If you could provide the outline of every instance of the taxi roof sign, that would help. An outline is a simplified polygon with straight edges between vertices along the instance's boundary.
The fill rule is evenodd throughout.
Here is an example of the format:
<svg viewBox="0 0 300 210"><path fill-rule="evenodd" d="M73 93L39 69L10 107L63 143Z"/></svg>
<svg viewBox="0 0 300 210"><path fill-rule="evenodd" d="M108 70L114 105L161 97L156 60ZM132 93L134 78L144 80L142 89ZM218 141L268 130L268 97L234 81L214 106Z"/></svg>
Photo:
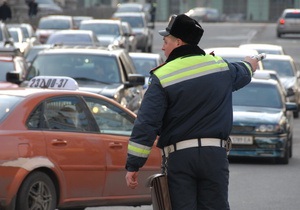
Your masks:
<svg viewBox="0 0 300 210"><path fill-rule="evenodd" d="M39 88L52 89L71 90L78 90L79 87L77 81L70 77L60 76L36 76L31 79L28 84L27 87L32 88Z"/></svg>

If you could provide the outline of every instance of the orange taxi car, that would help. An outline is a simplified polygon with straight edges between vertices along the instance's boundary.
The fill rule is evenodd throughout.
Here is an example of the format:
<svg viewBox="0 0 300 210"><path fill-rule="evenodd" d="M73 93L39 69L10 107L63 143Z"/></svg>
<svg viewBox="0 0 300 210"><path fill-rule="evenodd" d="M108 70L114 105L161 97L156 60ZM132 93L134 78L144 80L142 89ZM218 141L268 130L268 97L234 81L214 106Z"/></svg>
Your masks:
<svg viewBox="0 0 300 210"><path fill-rule="evenodd" d="M94 206L128 206L151 205L151 190L146 186L147 178L151 175L160 172L161 158L159 149L154 147L145 166L139 173L139 187L134 190L128 188L125 181L126 172L125 167L128 141L134 124L135 114L109 98L96 94L74 90L77 86L76 81L67 77L35 77L29 83L30 88L16 88L0 90L0 210L25 210L38 209L43 210L82 209Z"/></svg>

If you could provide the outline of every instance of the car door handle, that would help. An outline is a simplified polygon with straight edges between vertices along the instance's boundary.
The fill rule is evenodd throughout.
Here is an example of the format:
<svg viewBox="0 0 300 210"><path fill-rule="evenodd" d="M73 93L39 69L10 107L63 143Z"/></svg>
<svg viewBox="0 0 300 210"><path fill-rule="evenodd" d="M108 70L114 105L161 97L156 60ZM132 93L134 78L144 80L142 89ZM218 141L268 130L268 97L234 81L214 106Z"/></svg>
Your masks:
<svg viewBox="0 0 300 210"><path fill-rule="evenodd" d="M123 147L124 146L120 143L112 142L114 143L110 143L109 146L110 148L115 149L122 149Z"/></svg>
<svg viewBox="0 0 300 210"><path fill-rule="evenodd" d="M53 143L51 144L55 146L58 145L58 146L61 145L67 145L67 141L66 140L58 139L53 139L51 143Z"/></svg>

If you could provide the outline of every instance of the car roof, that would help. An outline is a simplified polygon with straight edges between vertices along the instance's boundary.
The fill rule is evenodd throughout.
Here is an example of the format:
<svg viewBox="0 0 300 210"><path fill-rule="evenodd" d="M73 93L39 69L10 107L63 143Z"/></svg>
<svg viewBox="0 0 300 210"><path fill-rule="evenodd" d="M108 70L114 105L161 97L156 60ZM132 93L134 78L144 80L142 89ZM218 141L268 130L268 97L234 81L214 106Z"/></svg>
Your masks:
<svg viewBox="0 0 300 210"><path fill-rule="evenodd" d="M131 6L137 7L141 7L142 9L143 5L143 4L132 2L129 2L125 3L121 3L116 6L121 7L133 7Z"/></svg>
<svg viewBox="0 0 300 210"><path fill-rule="evenodd" d="M110 101L115 104L120 104L114 100L100 94L90 92L86 91L76 90L61 90L57 89L39 88L19 87L15 88L8 88L0 89L0 95L8 95L22 97L28 98L35 97L40 97L45 98L53 96L70 95L78 95L78 94L87 96L91 96L105 99Z"/></svg>
<svg viewBox="0 0 300 210"><path fill-rule="evenodd" d="M251 83L260 84L265 84L276 85L279 83L275 80L270 78L257 78L253 77L251 80ZM262 71L264 71L263 69Z"/></svg>
<svg viewBox="0 0 300 210"><path fill-rule="evenodd" d="M44 50L39 53L41 54L45 54L64 53L71 53L78 54L76 53L95 54L99 54L108 55L106 54L113 55L117 55L124 52L124 49L118 48L111 49L103 47L91 46L77 46L61 45L58 45L51 47Z"/></svg>
<svg viewBox="0 0 300 210"><path fill-rule="evenodd" d="M300 12L300 7L299 9L297 8L288 8L284 9L283 13L284 11L284 13L289 12Z"/></svg>
<svg viewBox="0 0 300 210"><path fill-rule="evenodd" d="M274 49L281 50L282 48L283 47L279 45L267 44L256 44L252 43L254 44L242 44L238 47L243 47L247 48L249 47L251 49L263 49L267 48L268 49Z"/></svg>
<svg viewBox="0 0 300 210"><path fill-rule="evenodd" d="M129 55L133 57L140 58L148 57L149 58L158 58L162 56L158 53L154 53L138 52L129 52Z"/></svg>
<svg viewBox="0 0 300 210"><path fill-rule="evenodd" d="M137 12L133 13L132 11L132 13L128 12L117 12L119 13L114 13L114 16L117 17L125 16L138 17L142 16L146 17L145 14L146 13L141 12Z"/></svg>
<svg viewBox="0 0 300 210"><path fill-rule="evenodd" d="M283 60L293 60L293 58L289 55L282 55L268 54L265 59L267 59L265 60L269 59L272 60L270 59Z"/></svg>
<svg viewBox="0 0 300 210"><path fill-rule="evenodd" d="M41 18L40 20L45 19L72 19L72 16L64 15L50 15L42 17Z"/></svg>
<svg viewBox="0 0 300 210"><path fill-rule="evenodd" d="M90 30L82 30L81 28L81 30L65 29L66 30L62 29L64 30L59 30L53 33L56 34L92 34L94 33Z"/></svg>
<svg viewBox="0 0 300 210"><path fill-rule="evenodd" d="M258 54L259 53L255 50L251 49L245 49L237 47L218 47L214 48L207 48L203 50L207 53L215 52L213 53L217 56L230 56L241 57L250 56Z"/></svg>
<svg viewBox="0 0 300 210"><path fill-rule="evenodd" d="M107 23L114 24L118 23L117 24L121 23L121 21L117 19L92 19L88 20L82 20L81 23L82 24L98 23Z"/></svg>

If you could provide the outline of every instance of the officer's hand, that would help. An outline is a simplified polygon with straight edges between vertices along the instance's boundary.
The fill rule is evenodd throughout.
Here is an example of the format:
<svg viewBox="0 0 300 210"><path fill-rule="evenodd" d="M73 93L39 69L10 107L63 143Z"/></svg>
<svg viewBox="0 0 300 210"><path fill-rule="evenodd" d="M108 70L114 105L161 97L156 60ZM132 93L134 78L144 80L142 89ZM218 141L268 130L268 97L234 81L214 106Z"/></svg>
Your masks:
<svg viewBox="0 0 300 210"><path fill-rule="evenodd" d="M252 68L252 72L255 72L257 68L259 60L254 57L246 56L244 60L245 62L246 60L249 64L250 62L250 64Z"/></svg>
<svg viewBox="0 0 300 210"><path fill-rule="evenodd" d="M127 184L128 187L134 189L136 188L138 184L137 180L138 174L138 172L130 172L128 171L125 177Z"/></svg>

